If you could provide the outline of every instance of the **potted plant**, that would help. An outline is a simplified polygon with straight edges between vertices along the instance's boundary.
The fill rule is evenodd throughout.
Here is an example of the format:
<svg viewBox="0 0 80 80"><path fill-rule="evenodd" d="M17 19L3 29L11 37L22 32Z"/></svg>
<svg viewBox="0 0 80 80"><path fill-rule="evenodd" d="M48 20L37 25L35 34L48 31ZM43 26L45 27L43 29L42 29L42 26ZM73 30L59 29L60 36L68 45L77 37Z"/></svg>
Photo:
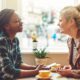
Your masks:
<svg viewBox="0 0 80 80"><path fill-rule="evenodd" d="M46 65L47 63L47 59L48 57L47 56L48 52L46 52L46 48L42 48L44 49L36 49L36 51L34 51L34 53L36 64L37 65L41 64Z"/></svg>

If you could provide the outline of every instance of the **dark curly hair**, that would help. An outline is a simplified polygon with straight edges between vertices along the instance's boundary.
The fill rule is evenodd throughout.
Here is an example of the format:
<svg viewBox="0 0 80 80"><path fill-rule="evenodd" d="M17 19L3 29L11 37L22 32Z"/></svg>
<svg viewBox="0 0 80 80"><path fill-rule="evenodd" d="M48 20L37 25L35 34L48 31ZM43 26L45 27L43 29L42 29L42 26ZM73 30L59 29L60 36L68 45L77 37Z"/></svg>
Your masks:
<svg viewBox="0 0 80 80"><path fill-rule="evenodd" d="M13 15L14 11L13 9L4 9L0 11L0 30L4 30L4 26L9 23L12 15Z"/></svg>

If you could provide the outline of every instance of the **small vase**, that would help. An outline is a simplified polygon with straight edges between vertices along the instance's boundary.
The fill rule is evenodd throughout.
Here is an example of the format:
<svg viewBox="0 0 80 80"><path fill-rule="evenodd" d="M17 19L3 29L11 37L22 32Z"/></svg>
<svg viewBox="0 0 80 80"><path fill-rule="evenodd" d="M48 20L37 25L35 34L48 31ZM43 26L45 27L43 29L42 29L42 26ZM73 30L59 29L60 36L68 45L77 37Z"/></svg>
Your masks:
<svg viewBox="0 0 80 80"><path fill-rule="evenodd" d="M33 41L33 51L36 51L37 47L37 40L35 38Z"/></svg>
<svg viewBox="0 0 80 80"><path fill-rule="evenodd" d="M35 58L36 65L47 65L47 58Z"/></svg>

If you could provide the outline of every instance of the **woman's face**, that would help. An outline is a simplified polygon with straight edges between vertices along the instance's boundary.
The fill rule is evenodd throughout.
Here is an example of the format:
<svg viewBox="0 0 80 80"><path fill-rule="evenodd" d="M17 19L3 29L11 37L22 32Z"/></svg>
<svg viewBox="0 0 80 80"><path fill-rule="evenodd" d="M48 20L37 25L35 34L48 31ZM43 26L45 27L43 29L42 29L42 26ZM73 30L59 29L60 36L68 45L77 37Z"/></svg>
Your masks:
<svg viewBox="0 0 80 80"><path fill-rule="evenodd" d="M59 24L61 33L68 34L69 32L70 26L70 22L66 20L67 19L63 16L60 16L59 20Z"/></svg>
<svg viewBox="0 0 80 80"><path fill-rule="evenodd" d="M14 33L21 32L22 32L22 23L20 19L16 13L12 13L14 14L12 15L10 21L8 25L8 29L9 31Z"/></svg>

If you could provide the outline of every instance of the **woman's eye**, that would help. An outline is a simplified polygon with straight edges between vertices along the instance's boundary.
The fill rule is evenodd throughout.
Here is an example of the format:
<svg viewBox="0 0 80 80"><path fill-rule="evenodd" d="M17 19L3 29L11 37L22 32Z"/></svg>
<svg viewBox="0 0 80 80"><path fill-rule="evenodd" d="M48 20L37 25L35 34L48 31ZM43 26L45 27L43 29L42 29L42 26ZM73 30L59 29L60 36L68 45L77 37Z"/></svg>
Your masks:
<svg viewBox="0 0 80 80"><path fill-rule="evenodd" d="M21 22L19 20L15 20L17 21L13 21L17 23L17 22Z"/></svg>

